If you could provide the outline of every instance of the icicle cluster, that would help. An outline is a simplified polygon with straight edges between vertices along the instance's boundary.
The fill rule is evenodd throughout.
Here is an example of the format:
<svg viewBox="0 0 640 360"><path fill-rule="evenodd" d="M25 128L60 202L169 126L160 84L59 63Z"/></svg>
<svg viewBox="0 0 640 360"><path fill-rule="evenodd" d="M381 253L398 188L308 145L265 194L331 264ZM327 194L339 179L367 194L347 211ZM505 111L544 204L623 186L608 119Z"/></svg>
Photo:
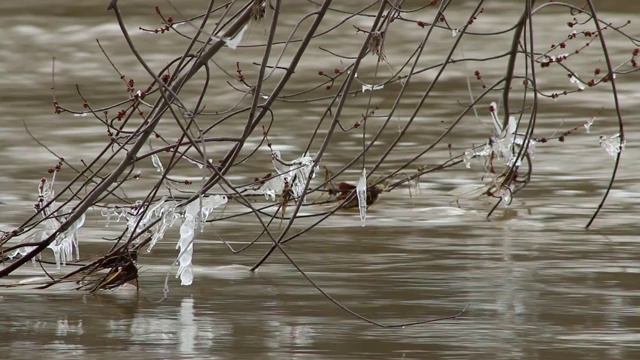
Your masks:
<svg viewBox="0 0 640 360"><path fill-rule="evenodd" d="M286 162L288 165L283 164L279 151L275 150L272 153L272 158L273 164L278 176L273 177L265 182L258 191L265 196L267 200L275 201L277 195L282 193L285 186L285 182L289 184L294 198L298 198L303 195L306 182L309 176L314 177L317 167L314 168L314 159L306 154L303 156L290 162Z"/></svg>
<svg viewBox="0 0 640 360"><path fill-rule="evenodd" d="M41 213L45 217L43 230L30 235L22 241L30 242L35 240L39 236L41 241L46 240L59 229L61 223L65 221L65 217L51 212L50 209L56 209L57 205L52 201L55 195L54 188L55 178L56 172L54 172L50 181L45 178L41 179L38 188L38 199L34 207L39 210L49 203L48 207ZM66 231L58 234L48 247L53 252L57 268L73 260L75 252L76 259L79 259L78 230L83 226L85 219L84 213L80 218L73 223ZM8 256L13 257L19 254L24 256L34 248L32 247L25 247L16 250ZM73 208L66 208L62 211L65 215L73 212Z"/></svg>

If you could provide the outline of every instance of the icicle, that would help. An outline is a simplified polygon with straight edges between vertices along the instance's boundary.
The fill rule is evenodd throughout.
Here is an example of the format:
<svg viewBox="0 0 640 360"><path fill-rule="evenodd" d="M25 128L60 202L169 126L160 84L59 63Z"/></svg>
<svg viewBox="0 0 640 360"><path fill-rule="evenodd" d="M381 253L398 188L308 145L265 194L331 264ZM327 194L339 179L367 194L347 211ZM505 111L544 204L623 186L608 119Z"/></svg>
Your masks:
<svg viewBox="0 0 640 360"><path fill-rule="evenodd" d="M54 241L48 246L53 252L58 270L61 266L65 266L68 261L72 261L74 250L76 254L76 259L79 259L78 230L84 224L85 218L84 214L70 226L68 230L58 235ZM47 220L47 224L45 224L45 230L42 234L42 239L45 239L53 233L57 228L58 224L53 220Z"/></svg>
<svg viewBox="0 0 640 360"><path fill-rule="evenodd" d="M199 201L195 200L189 204L185 212L183 223L180 228L180 238L176 247L179 251L179 268L176 277L180 277L181 281L181 285L191 285L193 280L192 265L193 245L195 234L196 219L199 209Z"/></svg>
<svg viewBox="0 0 640 360"><path fill-rule="evenodd" d="M153 154L152 157L152 163L154 167L155 167L157 172L162 173L164 172L164 169L162 164L159 158L156 154Z"/></svg>
<svg viewBox="0 0 640 360"><path fill-rule="evenodd" d="M365 225L367 205L367 186L366 173L366 169L363 168L362 173L357 183L356 188L356 193L358 200L359 209L362 226L363 228Z"/></svg>
<svg viewBox="0 0 640 360"><path fill-rule="evenodd" d="M230 48L235 50L239 45L242 40L244 34L247 29L248 29L249 25L247 23L235 36L231 37L225 37L211 36L212 39L217 40L221 40L225 42L226 46Z"/></svg>

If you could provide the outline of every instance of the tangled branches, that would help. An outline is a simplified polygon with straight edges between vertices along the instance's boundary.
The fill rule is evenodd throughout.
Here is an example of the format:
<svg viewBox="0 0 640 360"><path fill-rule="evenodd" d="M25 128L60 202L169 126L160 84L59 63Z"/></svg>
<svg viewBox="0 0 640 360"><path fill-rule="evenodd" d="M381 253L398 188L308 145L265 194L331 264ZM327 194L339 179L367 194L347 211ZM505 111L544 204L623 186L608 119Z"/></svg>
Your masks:
<svg viewBox="0 0 640 360"><path fill-rule="evenodd" d="M0 242L4 263L0 277L6 277L31 260L44 263L43 252L52 248L57 266L74 263L81 266L59 278L51 277L38 286L45 288L61 282L72 283L78 289L94 291L114 288L138 280L138 251L153 248L173 226L179 229L177 275L183 285L191 285L194 248L206 225L245 217L262 227L246 247L231 252L241 252L262 238L270 241L270 248L251 269L256 271L276 250L282 253L306 277L282 245L308 233L331 217L345 215L345 209L357 209L365 229L368 208L402 185L417 186L433 172L464 166L477 170L484 184L451 200L473 197L496 198L488 216L501 204L506 207L531 180L535 149L590 128L596 116L549 135L535 130L544 102L577 96L591 88L608 88L620 132L602 137L599 142L616 160L608 190L613 184L625 140L615 76L637 72L637 41L624 32L629 23L617 24L601 19L589 0L583 8L554 2L537 5L531 0L525 2L518 19L500 19L500 28L495 27L502 2L479 0L473 8L450 1L432 1L418 8L405 8L402 1L374 1L359 8L325 1L286 8L281 0L215 4L212 0L199 16L187 17L178 8L155 9L161 27L137 29L156 37L174 36L184 41L182 49L171 49L173 58L159 68L152 65L139 50L125 21L126 5L112 0L110 6L131 54L145 70L145 79L128 78L100 45L124 88L109 107L95 106L89 94L78 86L81 108L60 104L54 95L54 112L62 117L71 114L92 117L106 129L103 149L89 162L79 163L54 153L59 162L39 184L35 213L14 229L4 233ZM78 231L85 223L85 216L102 217L107 223L121 220L125 227L104 254L80 261ZM538 36L538 19L544 19L549 9L563 9L568 24L552 40ZM625 39L630 48L622 61L611 55L606 39L609 35ZM458 115L433 126L431 108L452 106ZM547 77L558 77L558 73L568 76L562 91L544 85ZM56 191L55 175L62 170L73 172L75 177ZM605 66L593 68L586 78L583 57L598 58ZM426 134L424 141L405 146L408 135L418 132ZM128 196L125 188L138 188L143 181L145 196ZM476 139L458 138L456 132L468 126ZM606 194L587 226L591 225L606 198ZM306 218L304 226L293 226ZM441 158L443 148L450 156Z"/></svg>

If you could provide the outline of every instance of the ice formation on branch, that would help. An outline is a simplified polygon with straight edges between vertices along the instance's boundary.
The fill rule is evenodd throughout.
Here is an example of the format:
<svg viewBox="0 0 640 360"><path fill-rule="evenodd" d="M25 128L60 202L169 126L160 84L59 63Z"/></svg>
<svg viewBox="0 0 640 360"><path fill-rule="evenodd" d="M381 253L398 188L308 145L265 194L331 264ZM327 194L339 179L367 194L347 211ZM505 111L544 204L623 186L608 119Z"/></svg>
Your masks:
<svg viewBox="0 0 640 360"><path fill-rule="evenodd" d="M585 88L585 83L583 82L574 75L572 75L569 80L570 80L570 83L575 84L578 86L579 90L584 90Z"/></svg>
<svg viewBox="0 0 640 360"><path fill-rule="evenodd" d="M214 35L210 37L215 40L221 40L225 42L226 46L230 48L235 50L239 45L242 40L244 34L247 29L248 29L249 25L247 24L237 33L232 37L219 37Z"/></svg>
<svg viewBox="0 0 640 360"><path fill-rule="evenodd" d="M476 151L472 149L465 150L463 160L467 168L470 168L472 159L476 157L491 157L494 153L498 159L502 159L505 165L510 166L519 165L519 161L517 158L517 153L514 149L514 145L522 146L524 142L523 136L518 136L516 132L518 125L516 117L510 116L506 125L503 129L503 123L498 114L498 108L496 103L492 102L490 106L490 110L495 130L494 135L481 151ZM535 148L535 141L529 139L528 144L528 154L532 155Z"/></svg>
<svg viewBox="0 0 640 360"><path fill-rule="evenodd" d="M259 189L259 193L263 194L267 200L275 201L277 195L282 194L285 187L285 182L290 186L294 199L304 195L305 186L306 182L309 177L313 178L317 169L314 165L314 159L306 154L303 156L290 162L282 162L279 151L275 150L272 153L272 159L277 175L266 181Z"/></svg>
<svg viewBox="0 0 640 360"><path fill-rule="evenodd" d="M620 152L625 148L626 141L621 141L620 134L613 134L610 138L602 134L599 138L599 142L600 146L604 148L610 156L611 156L615 159Z"/></svg>
<svg viewBox="0 0 640 360"><path fill-rule="evenodd" d="M384 84L362 84L362 93L366 93L364 92L368 90L371 91L380 90L384 88Z"/></svg>
<svg viewBox="0 0 640 360"><path fill-rule="evenodd" d="M164 172L164 169L162 164L159 158L156 154L151 155L153 167L154 166L155 167L157 172L162 173Z"/></svg>
<svg viewBox="0 0 640 360"><path fill-rule="evenodd" d="M34 240L39 235L40 241L44 241L54 234L60 227L62 223L66 220L66 216L50 210L58 207L53 201L55 194L53 187L55 182L56 171L54 171L50 182L46 178L42 178L38 185L38 199L34 206L37 211L42 210L42 214L44 218L44 228L41 232L36 232L28 236L24 241ZM80 218L73 223L64 231L56 235L55 238L47 247L53 251L57 269L66 264L68 261L72 261L75 253L77 260L79 257L78 234L79 228L83 226L85 219L84 213ZM34 247L24 247L13 252L8 256L13 257L19 254L26 255ZM71 214L74 210L68 207L63 210L63 214Z"/></svg>

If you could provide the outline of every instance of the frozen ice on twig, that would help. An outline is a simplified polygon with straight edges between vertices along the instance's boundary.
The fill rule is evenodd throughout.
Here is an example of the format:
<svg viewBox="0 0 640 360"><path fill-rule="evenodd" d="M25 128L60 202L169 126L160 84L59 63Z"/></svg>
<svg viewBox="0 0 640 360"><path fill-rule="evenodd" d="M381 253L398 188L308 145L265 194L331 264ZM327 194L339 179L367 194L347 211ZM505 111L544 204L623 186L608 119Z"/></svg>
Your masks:
<svg viewBox="0 0 640 360"><path fill-rule="evenodd" d="M361 222L363 228L365 225L367 205L367 188L366 169L363 168L362 173L357 183L356 188L356 193L358 201L358 204Z"/></svg>
<svg viewBox="0 0 640 360"><path fill-rule="evenodd" d="M247 24L237 33L232 37L219 37L214 35L210 37L215 40L221 40L225 42L226 46L230 48L235 50L239 45L242 40L244 34L247 29L248 29L249 25Z"/></svg>
<svg viewBox="0 0 640 360"><path fill-rule="evenodd" d="M505 187L500 190L500 195L504 205L507 206L511 204L512 200L512 191L509 187Z"/></svg>
<svg viewBox="0 0 640 360"><path fill-rule="evenodd" d="M587 133L590 133L590 128L594 121L595 121L596 117L593 117L591 120L587 121L584 125L585 128Z"/></svg>
<svg viewBox="0 0 640 360"><path fill-rule="evenodd" d="M452 36L455 37L458 35L459 31L458 29L452 29Z"/></svg>
<svg viewBox="0 0 640 360"><path fill-rule="evenodd" d="M471 167L471 161L476 155L475 151L471 149L467 149L464 154L463 160L467 169L470 169Z"/></svg>
<svg viewBox="0 0 640 360"><path fill-rule="evenodd" d="M275 201L277 195L282 193L285 185L285 181L290 185L294 198L298 198L304 194L306 182L309 177L313 178L317 169L314 165L314 159L306 154L299 158L285 164L282 162L279 151L275 150L272 153L272 163L278 175L268 180L262 185L258 191L265 196L267 200Z"/></svg>
<svg viewBox="0 0 640 360"><path fill-rule="evenodd" d="M228 200L226 196L222 195L212 195L207 197L202 200L202 207L200 210L200 220L201 232L205 231L204 230L204 225L208 219L211 213L214 209L226 204Z"/></svg>
<svg viewBox="0 0 640 360"><path fill-rule="evenodd" d="M610 156L611 156L615 159L619 153L623 150L626 144L626 141L621 141L620 134L613 134L610 138L602 134L599 138L599 142L600 146L604 148Z"/></svg>
<svg viewBox="0 0 640 360"><path fill-rule="evenodd" d="M573 84L575 84L578 86L579 90L584 90L585 88L585 83L583 82L574 75L573 74L570 78L570 82Z"/></svg>
<svg viewBox="0 0 640 360"><path fill-rule="evenodd" d="M384 88L384 84L362 84L362 93L366 93L364 92L368 90L371 91L380 90Z"/></svg>
<svg viewBox="0 0 640 360"><path fill-rule="evenodd" d="M272 150L272 163L274 167L278 174L282 174L287 172L288 170L289 172L289 168L287 165L283 164L280 151L276 150Z"/></svg>
<svg viewBox="0 0 640 360"><path fill-rule="evenodd" d="M162 173L164 172L164 169L162 164L159 158L156 154L153 154L152 157L152 163L154 167L155 167L157 172Z"/></svg>

